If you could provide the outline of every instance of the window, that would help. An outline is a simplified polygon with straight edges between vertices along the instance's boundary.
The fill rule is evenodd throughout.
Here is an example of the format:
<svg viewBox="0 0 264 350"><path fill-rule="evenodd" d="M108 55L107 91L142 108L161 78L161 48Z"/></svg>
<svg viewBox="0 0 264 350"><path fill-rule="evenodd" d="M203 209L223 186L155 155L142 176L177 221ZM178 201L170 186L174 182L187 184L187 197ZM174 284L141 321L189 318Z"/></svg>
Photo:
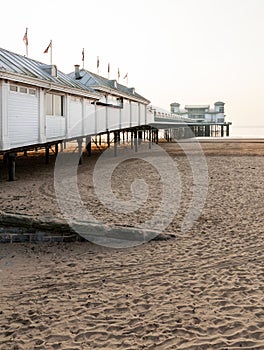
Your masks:
<svg viewBox="0 0 264 350"><path fill-rule="evenodd" d="M224 106L220 106L219 108L219 112L222 113L224 113Z"/></svg>
<svg viewBox="0 0 264 350"><path fill-rule="evenodd" d="M17 92L18 91L18 87L15 85L10 85L10 91Z"/></svg>
<svg viewBox="0 0 264 350"><path fill-rule="evenodd" d="M23 94L27 94L34 95L36 96L37 92L37 90L33 88L28 88L24 86L12 85L10 85L10 91L15 92L19 92Z"/></svg>
<svg viewBox="0 0 264 350"><path fill-rule="evenodd" d="M20 87L20 93L24 93L27 94L27 88L23 87Z"/></svg>
<svg viewBox="0 0 264 350"><path fill-rule="evenodd" d="M36 95L36 90L31 88L29 88L28 91L30 95Z"/></svg>
<svg viewBox="0 0 264 350"><path fill-rule="evenodd" d="M46 96L46 114L49 115L59 116L63 116L63 96L60 95L47 93Z"/></svg>

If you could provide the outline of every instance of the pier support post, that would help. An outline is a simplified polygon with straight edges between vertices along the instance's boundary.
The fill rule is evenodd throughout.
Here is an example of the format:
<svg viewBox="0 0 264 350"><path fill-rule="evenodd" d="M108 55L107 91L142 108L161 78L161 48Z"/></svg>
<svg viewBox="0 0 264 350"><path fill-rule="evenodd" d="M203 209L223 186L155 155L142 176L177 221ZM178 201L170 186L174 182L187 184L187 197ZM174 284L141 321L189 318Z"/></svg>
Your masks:
<svg viewBox="0 0 264 350"><path fill-rule="evenodd" d="M138 133L138 144L141 145L142 141L142 130L139 130Z"/></svg>
<svg viewBox="0 0 264 350"><path fill-rule="evenodd" d="M117 151L119 136L117 131L115 131L114 134L114 156L117 157L118 153Z"/></svg>
<svg viewBox="0 0 264 350"><path fill-rule="evenodd" d="M110 148L110 133L111 132L107 131L107 147Z"/></svg>
<svg viewBox="0 0 264 350"><path fill-rule="evenodd" d="M123 129L122 134L122 142L124 145L125 141L125 132Z"/></svg>
<svg viewBox="0 0 264 350"><path fill-rule="evenodd" d="M155 138L156 140L155 141L157 145L159 141L158 137L158 134L159 130L157 130L159 129L155 130Z"/></svg>
<svg viewBox="0 0 264 350"><path fill-rule="evenodd" d="M89 157L91 156L92 151L91 140L91 136L86 136L86 150Z"/></svg>
<svg viewBox="0 0 264 350"><path fill-rule="evenodd" d="M229 136L229 124L227 124L226 127L226 136Z"/></svg>
<svg viewBox="0 0 264 350"><path fill-rule="evenodd" d="M133 130L130 131L131 137L131 149L133 149L133 145L134 147L133 143L134 145L134 141L133 137L134 139Z"/></svg>
<svg viewBox="0 0 264 350"><path fill-rule="evenodd" d="M57 157L58 151L58 143L56 143L55 146L55 154Z"/></svg>
<svg viewBox="0 0 264 350"><path fill-rule="evenodd" d="M45 164L49 164L49 146L46 146L45 149Z"/></svg>
<svg viewBox="0 0 264 350"><path fill-rule="evenodd" d="M8 156L8 181L15 181L15 165L16 153L9 153Z"/></svg>
<svg viewBox="0 0 264 350"><path fill-rule="evenodd" d="M8 164L8 154L6 153L4 153L3 158L3 164L6 165Z"/></svg>
<svg viewBox="0 0 264 350"><path fill-rule="evenodd" d="M221 125L221 137L224 137L224 127L225 126Z"/></svg>
<svg viewBox="0 0 264 350"><path fill-rule="evenodd" d="M138 133L136 129L134 132L134 138L135 152L139 151L138 150Z"/></svg>
<svg viewBox="0 0 264 350"><path fill-rule="evenodd" d="M79 161L79 165L83 164L82 163L82 146L83 140L82 138L78 138L77 140L78 146L78 151Z"/></svg>
<svg viewBox="0 0 264 350"><path fill-rule="evenodd" d="M210 125L206 125L205 128L205 135L206 137L210 137Z"/></svg>

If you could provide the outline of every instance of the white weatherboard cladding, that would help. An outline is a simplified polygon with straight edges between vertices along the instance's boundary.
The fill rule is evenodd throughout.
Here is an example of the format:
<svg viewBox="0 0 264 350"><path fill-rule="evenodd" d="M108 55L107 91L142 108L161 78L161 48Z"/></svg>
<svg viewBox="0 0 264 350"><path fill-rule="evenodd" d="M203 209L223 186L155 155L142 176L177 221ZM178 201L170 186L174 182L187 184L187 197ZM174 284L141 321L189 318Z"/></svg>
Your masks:
<svg viewBox="0 0 264 350"><path fill-rule="evenodd" d="M83 135L82 110L82 102L81 98L70 98L69 111L69 137L81 136Z"/></svg>
<svg viewBox="0 0 264 350"><path fill-rule="evenodd" d="M8 134L10 142L10 146L13 147L34 144L38 143L39 129L38 106L38 99L37 95L30 95L25 93L21 93L13 92L9 91L8 98Z"/></svg>
<svg viewBox="0 0 264 350"><path fill-rule="evenodd" d="M131 101L131 126L137 126L138 124L138 113L139 115L138 103Z"/></svg>
<svg viewBox="0 0 264 350"><path fill-rule="evenodd" d="M95 109L95 105L90 103L90 101L85 101L84 108L85 109L84 116L84 134L87 135L92 135L96 134L96 126Z"/></svg>
<svg viewBox="0 0 264 350"><path fill-rule="evenodd" d="M121 111L121 128L125 128L130 127L130 105L129 101L124 99L123 103L123 107Z"/></svg>
<svg viewBox="0 0 264 350"><path fill-rule="evenodd" d="M139 106L140 112L139 110L140 116L140 125L144 125L146 120L145 121L146 117L146 109L145 105L141 104Z"/></svg>
<svg viewBox="0 0 264 350"><path fill-rule="evenodd" d="M120 119L120 110L119 108L107 107L108 109L108 129L111 130L119 129Z"/></svg>
<svg viewBox="0 0 264 350"><path fill-rule="evenodd" d="M47 115L46 118L46 134L47 140L51 140L64 138L66 130L65 129L65 119L64 117L56 116L51 116Z"/></svg>
<svg viewBox="0 0 264 350"><path fill-rule="evenodd" d="M106 131L106 108L107 107L98 105L97 107L96 105L96 119L97 129L97 133L104 132Z"/></svg>

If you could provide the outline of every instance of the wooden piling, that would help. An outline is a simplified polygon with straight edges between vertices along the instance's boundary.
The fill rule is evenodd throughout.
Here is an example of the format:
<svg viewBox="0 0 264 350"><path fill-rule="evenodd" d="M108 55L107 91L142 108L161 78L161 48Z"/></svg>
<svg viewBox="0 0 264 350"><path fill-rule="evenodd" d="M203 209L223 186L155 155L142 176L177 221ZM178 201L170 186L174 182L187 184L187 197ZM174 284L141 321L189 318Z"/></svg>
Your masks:
<svg viewBox="0 0 264 350"><path fill-rule="evenodd" d="M111 132L107 131L107 147L110 148L110 133Z"/></svg>
<svg viewBox="0 0 264 350"><path fill-rule="evenodd" d="M8 156L8 181L15 181L15 165L16 153L9 153Z"/></svg>
<svg viewBox="0 0 264 350"><path fill-rule="evenodd" d="M229 124L227 124L226 127L226 136L229 136Z"/></svg>
<svg viewBox="0 0 264 350"><path fill-rule="evenodd" d="M92 136L86 136L86 150L89 157L91 156L92 152L91 137Z"/></svg>
<svg viewBox="0 0 264 350"><path fill-rule="evenodd" d="M138 144L141 145L142 141L142 130L139 130L138 133Z"/></svg>
<svg viewBox="0 0 264 350"><path fill-rule="evenodd" d="M117 150L118 146L118 142L119 136L117 131L115 131L114 134L114 155L116 158L118 154Z"/></svg>
<svg viewBox="0 0 264 350"><path fill-rule="evenodd" d="M139 151L138 150L138 133L136 129L134 132L134 140L135 152Z"/></svg>
<svg viewBox="0 0 264 350"><path fill-rule="evenodd" d="M206 137L210 137L210 125L206 125L205 128L205 135Z"/></svg>
<svg viewBox="0 0 264 350"><path fill-rule="evenodd" d="M155 141L157 145L159 141L158 137L158 133L159 131L157 128L155 131Z"/></svg>
<svg viewBox="0 0 264 350"><path fill-rule="evenodd" d="M131 149L133 149L133 142L134 144L133 140L134 142L133 138L134 134L133 136L133 130L130 131L131 137Z"/></svg>
<svg viewBox="0 0 264 350"><path fill-rule="evenodd" d="M79 138L77 139L78 147L79 163L80 166L82 163L82 147L83 139L81 138Z"/></svg>
<svg viewBox="0 0 264 350"><path fill-rule="evenodd" d="M45 164L49 164L49 146L46 146L45 149Z"/></svg>

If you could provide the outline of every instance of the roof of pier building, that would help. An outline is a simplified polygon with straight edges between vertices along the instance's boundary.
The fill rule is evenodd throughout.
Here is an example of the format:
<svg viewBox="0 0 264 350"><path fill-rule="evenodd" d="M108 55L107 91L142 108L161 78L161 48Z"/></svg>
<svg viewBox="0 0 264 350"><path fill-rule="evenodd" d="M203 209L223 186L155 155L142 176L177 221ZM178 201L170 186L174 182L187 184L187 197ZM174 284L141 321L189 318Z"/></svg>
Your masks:
<svg viewBox="0 0 264 350"><path fill-rule="evenodd" d="M99 99L99 94L95 92L92 88L85 87L80 82L73 79L68 75L59 70L56 65L48 65L38 61L4 49L0 48L0 78L8 79L13 81L31 84L42 87L46 87L53 90L70 92L91 97Z"/></svg>
<svg viewBox="0 0 264 350"><path fill-rule="evenodd" d="M76 77L76 72L69 73L69 76L82 84L87 87L93 88L95 90L99 92L105 92L110 93L113 95L125 97L132 100L146 104L150 104L150 101L139 94L135 90L135 88L130 88L119 83L115 80L110 80L92 72L88 71L84 69L80 69Z"/></svg>
<svg viewBox="0 0 264 350"><path fill-rule="evenodd" d="M208 105L187 105L184 107L187 111L187 109L209 109L210 106Z"/></svg>

